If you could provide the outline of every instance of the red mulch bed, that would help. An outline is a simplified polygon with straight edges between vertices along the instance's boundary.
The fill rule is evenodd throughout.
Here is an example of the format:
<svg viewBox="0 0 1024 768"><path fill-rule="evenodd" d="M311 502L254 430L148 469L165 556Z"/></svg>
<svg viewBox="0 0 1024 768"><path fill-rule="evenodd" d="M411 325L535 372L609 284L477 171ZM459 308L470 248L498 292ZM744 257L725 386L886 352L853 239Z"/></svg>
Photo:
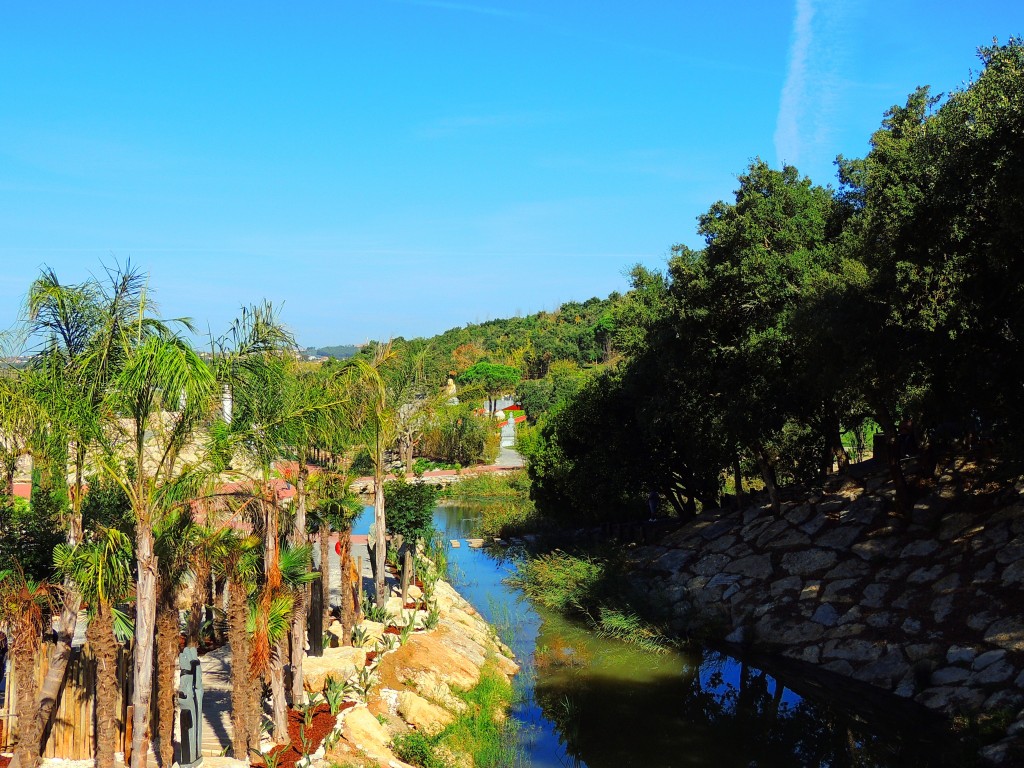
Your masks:
<svg viewBox="0 0 1024 768"><path fill-rule="evenodd" d="M288 731L290 743L277 748L272 752L278 759L278 768L293 768L304 756L300 731L305 721L302 713L294 710L288 710ZM306 735L309 741L309 750L312 754L317 750L326 736L336 726L336 717L331 715L330 708L327 704L320 704L315 709L311 727L307 730ZM355 702L347 702L342 705L342 710L355 706Z"/></svg>
<svg viewBox="0 0 1024 768"><path fill-rule="evenodd" d="M401 634L401 630L397 627L392 626L388 626L384 631L385 634L392 634L397 636Z"/></svg>
<svg viewBox="0 0 1024 768"><path fill-rule="evenodd" d="M12 758L0 755L0 768L7 768Z"/></svg>
<svg viewBox="0 0 1024 768"><path fill-rule="evenodd" d="M371 651L366 653L366 665L372 664L374 660L376 660L378 653L374 651Z"/></svg>

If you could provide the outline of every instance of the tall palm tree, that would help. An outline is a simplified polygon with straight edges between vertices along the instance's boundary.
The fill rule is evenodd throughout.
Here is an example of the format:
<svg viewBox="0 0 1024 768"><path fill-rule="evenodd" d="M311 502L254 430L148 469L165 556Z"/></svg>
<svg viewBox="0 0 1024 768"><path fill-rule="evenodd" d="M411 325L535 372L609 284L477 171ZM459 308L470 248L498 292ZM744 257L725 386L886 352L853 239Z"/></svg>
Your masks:
<svg viewBox="0 0 1024 768"><path fill-rule="evenodd" d="M38 583L26 578L20 567L0 570L0 622L9 627L9 652L18 689L17 704L18 712L26 714L19 718L19 736L14 759L24 768L35 768L39 760L41 750L40 743L41 735L38 721L30 716L36 703L35 661L40 651L43 622L50 596L49 587L44 583Z"/></svg>
<svg viewBox="0 0 1024 768"><path fill-rule="evenodd" d="M100 461L103 471L122 487L130 502L135 520L137 571L133 711L132 768L144 767L151 740L150 713L154 667L154 650L157 601L158 557L155 548L154 526L167 514L201 496L210 476L200 460L184 464L181 452L192 443L207 413L216 386L212 371L185 340L164 330L147 327L144 304L140 304L137 325L129 331L139 339L133 343L126 338L124 367L112 381L104 407L119 417L103 435L103 455Z"/></svg>
<svg viewBox="0 0 1024 768"><path fill-rule="evenodd" d="M112 528L100 528L94 540L72 546L58 545L54 552L54 564L58 573L73 582L88 605L88 624L86 639L97 660L96 715L96 768L113 768L118 734L116 715L120 681L117 676L117 659L120 637L130 637L131 629L127 616L117 611L117 605L129 599L134 580L132 569L134 558L131 539L127 534Z"/></svg>
<svg viewBox="0 0 1024 768"><path fill-rule="evenodd" d="M44 269L29 290L22 330L33 358L25 382L41 412L37 420L32 449L35 466L42 466L60 494L69 496L67 542L70 547L82 541L82 507L89 452L97 443L101 428L101 405L110 382L122 366L126 350L125 329L133 323L144 294L144 277L129 264L107 271L107 281L91 280L75 285L62 285L53 269ZM70 579L66 579L62 591L64 599L55 641L49 651L48 670L39 688L34 730L41 737L50 719L62 686L76 628L81 598ZM72 468L71 488L67 489L65 468L69 458ZM147 318L147 326L155 322Z"/></svg>

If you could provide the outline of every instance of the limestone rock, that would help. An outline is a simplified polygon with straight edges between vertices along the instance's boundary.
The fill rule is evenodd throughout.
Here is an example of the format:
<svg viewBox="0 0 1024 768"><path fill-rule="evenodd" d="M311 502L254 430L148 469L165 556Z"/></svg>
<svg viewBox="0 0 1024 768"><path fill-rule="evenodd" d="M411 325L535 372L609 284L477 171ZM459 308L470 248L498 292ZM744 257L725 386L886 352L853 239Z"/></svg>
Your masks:
<svg viewBox="0 0 1024 768"><path fill-rule="evenodd" d="M357 707L347 711L343 723L342 730L343 744L353 751L361 752L373 760L386 765L406 765L399 761L390 748L391 735L366 707ZM343 751L339 756L334 755L339 751L337 745L326 753L327 762L343 764L349 761Z"/></svg>
<svg viewBox="0 0 1024 768"><path fill-rule="evenodd" d="M324 690L328 676L340 682L346 680L365 666L366 660L366 652L363 648L350 647L324 648L324 655L320 657L307 656L303 663L303 684L307 691L318 692Z"/></svg>
<svg viewBox="0 0 1024 768"><path fill-rule="evenodd" d="M401 691L398 696L398 712L405 721L427 735L433 735L441 731L454 720L454 715L443 708L410 691Z"/></svg>
<svg viewBox="0 0 1024 768"><path fill-rule="evenodd" d="M375 622L368 620L364 620L357 626L366 634L367 638L365 645L372 646L383 637L385 626L383 623Z"/></svg>

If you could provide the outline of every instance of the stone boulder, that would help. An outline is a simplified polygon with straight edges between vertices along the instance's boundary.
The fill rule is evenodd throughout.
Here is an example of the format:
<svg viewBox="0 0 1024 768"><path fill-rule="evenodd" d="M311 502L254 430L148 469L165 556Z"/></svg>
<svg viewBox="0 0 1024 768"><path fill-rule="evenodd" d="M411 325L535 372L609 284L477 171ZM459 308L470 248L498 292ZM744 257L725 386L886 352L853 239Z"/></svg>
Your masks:
<svg viewBox="0 0 1024 768"><path fill-rule="evenodd" d="M346 680L365 666L366 662L366 652L363 648L350 647L324 648L324 655L320 657L307 656L303 663L303 681L305 689L311 692L318 692L324 690L327 678L331 677L340 682Z"/></svg>
<svg viewBox="0 0 1024 768"><path fill-rule="evenodd" d="M385 728L370 712L366 707L356 707L345 714L342 729L342 739L326 753L325 758L328 763L344 765L351 762L351 755L361 753L380 764L397 768L406 768L407 764L399 760L390 748L391 736Z"/></svg>
<svg viewBox="0 0 1024 768"><path fill-rule="evenodd" d="M427 735L433 735L441 731L454 720L454 716L444 708L432 703L421 696L411 691L404 691L398 694L398 713L405 721Z"/></svg>

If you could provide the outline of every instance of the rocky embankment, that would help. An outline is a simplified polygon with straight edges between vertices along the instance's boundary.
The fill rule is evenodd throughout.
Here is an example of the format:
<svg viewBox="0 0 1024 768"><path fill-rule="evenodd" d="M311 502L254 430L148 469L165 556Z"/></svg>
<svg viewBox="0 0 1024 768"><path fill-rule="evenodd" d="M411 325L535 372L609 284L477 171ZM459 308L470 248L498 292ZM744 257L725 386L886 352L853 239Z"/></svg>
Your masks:
<svg viewBox="0 0 1024 768"><path fill-rule="evenodd" d="M499 641L481 615L444 580L435 584L431 600L438 613L436 627L415 631L400 645L384 624L366 621L360 625L360 646L328 648L320 658L306 658L304 669L306 688L314 694L323 691L328 679L370 682L367 690L356 705L340 713L337 738L327 749L321 759L313 762L313 768L335 765L407 767L392 751L395 738L416 731L434 736L455 720L468 706L455 692L474 688L486 667L509 680L519 669L509 648ZM424 611L401 611L401 599L395 597L388 604L399 625L413 619L422 628L429 615ZM469 755L451 755L452 761L461 766L473 766ZM414 597L419 597L418 590L412 588Z"/></svg>
<svg viewBox="0 0 1024 768"><path fill-rule="evenodd" d="M637 558L645 567L644 581L669 608L674 630L767 651L869 684L947 715L988 716L992 722L1009 721L1009 728L981 754L997 764L1024 765L1024 485L1012 487L983 481L979 472L969 470L943 475L914 506L908 518L894 515L894 489L883 474L839 481L817 496L784 504L779 516L762 506L705 514L655 545L640 549Z"/></svg>

